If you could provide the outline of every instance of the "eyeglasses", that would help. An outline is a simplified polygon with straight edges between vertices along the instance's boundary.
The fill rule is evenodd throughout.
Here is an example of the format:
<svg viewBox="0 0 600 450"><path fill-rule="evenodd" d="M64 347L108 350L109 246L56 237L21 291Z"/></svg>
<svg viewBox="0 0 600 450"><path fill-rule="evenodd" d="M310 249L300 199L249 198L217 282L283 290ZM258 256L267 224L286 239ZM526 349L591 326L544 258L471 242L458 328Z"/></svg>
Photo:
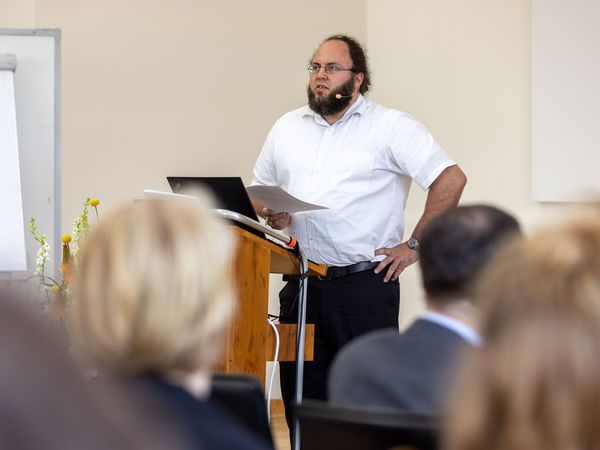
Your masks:
<svg viewBox="0 0 600 450"><path fill-rule="evenodd" d="M307 69L311 74L318 74L322 67L326 74L334 74L343 71L349 71L353 72L355 69L349 69L340 67L336 64L329 64L322 66L321 64L313 63L308 66Z"/></svg>

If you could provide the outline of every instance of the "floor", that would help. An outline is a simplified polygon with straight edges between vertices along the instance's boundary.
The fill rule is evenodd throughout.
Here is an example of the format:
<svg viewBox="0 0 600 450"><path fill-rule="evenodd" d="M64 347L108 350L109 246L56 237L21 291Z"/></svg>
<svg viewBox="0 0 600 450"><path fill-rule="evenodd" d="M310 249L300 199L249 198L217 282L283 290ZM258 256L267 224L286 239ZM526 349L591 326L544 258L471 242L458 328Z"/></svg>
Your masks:
<svg viewBox="0 0 600 450"><path fill-rule="evenodd" d="M283 407L281 400L271 400L271 430L276 450L291 450L288 428L285 419Z"/></svg>

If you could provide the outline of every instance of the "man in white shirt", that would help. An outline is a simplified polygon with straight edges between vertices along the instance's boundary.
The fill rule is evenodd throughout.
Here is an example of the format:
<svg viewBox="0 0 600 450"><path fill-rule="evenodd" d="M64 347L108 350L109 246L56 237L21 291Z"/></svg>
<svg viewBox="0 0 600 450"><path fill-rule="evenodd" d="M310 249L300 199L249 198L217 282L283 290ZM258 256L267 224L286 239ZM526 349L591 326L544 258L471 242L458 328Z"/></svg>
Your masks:
<svg viewBox="0 0 600 450"><path fill-rule="evenodd" d="M380 106L362 96L370 87L370 76L364 51L352 37L337 34L326 39L315 52L309 65L308 106L289 112L279 119L270 131L254 169L253 185L277 185L302 200L325 206L330 209L292 215L284 211L275 212L255 203L257 213L266 218L268 224L277 229L287 228L296 237L310 260L330 266L326 279L309 281L308 320L315 323L315 361L305 365L304 396L310 398L325 398L327 372L332 359L340 347L357 336L373 330L397 325L399 306L398 278L403 269L418 260L418 240L424 224L442 211L456 206L466 182L464 174L421 124L407 114ZM428 193L424 213L408 240L403 243L404 223L403 213L412 180ZM292 278L280 294L281 305L280 322L294 322L298 282ZM283 364L281 371L283 399L287 410L294 393L293 364Z"/></svg>
<svg viewBox="0 0 600 450"><path fill-rule="evenodd" d="M421 242L419 263L426 297L426 310L402 335L395 329L382 330L369 333L351 342L338 353L329 373L328 398L334 404L353 408L405 410L418 413L437 414L442 412L459 353L469 346L477 346L481 343L477 328L477 306L470 302L479 275L487 263L507 240L519 234L519 226L515 218L497 208L482 205L460 207L445 212L433 219L424 229Z"/></svg>

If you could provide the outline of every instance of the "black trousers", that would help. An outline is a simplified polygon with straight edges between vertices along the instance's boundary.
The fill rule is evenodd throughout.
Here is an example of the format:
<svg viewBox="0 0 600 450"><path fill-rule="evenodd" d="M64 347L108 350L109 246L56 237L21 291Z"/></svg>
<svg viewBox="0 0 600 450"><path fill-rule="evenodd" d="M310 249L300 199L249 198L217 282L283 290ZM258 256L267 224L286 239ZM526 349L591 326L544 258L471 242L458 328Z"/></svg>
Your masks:
<svg viewBox="0 0 600 450"><path fill-rule="evenodd" d="M398 327L399 303L399 282L382 282L386 271L376 274L372 269L332 280L321 280L309 277L307 301L307 323L315 323L314 361L306 361L304 368L303 398L327 400L327 379L330 366L337 352L348 342L361 335L374 330L391 327ZM288 427L292 431L296 362L280 362L280 382ZM299 281L289 281L280 292L280 323L297 323Z"/></svg>

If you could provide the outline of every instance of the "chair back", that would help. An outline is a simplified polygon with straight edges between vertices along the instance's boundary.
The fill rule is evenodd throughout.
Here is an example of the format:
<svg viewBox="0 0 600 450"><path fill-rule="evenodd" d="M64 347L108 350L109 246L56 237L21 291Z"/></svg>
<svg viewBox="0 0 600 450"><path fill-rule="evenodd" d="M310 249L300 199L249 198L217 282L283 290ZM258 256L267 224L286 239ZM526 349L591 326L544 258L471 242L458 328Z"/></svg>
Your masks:
<svg viewBox="0 0 600 450"><path fill-rule="evenodd" d="M266 403L262 387L258 379L251 376L245 375L216 374L212 376L211 399L213 400L226 410L241 423L273 447L273 441L269 425Z"/></svg>
<svg viewBox="0 0 600 450"><path fill-rule="evenodd" d="M300 430L300 446L302 450L329 450L336 448L347 450L384 450L395 448L422 450L436 450L438 442L438 419L435 417L399 411L395 412L351 409L333 406L325 402L313 400L304 400L296 409Z"/></svg>

